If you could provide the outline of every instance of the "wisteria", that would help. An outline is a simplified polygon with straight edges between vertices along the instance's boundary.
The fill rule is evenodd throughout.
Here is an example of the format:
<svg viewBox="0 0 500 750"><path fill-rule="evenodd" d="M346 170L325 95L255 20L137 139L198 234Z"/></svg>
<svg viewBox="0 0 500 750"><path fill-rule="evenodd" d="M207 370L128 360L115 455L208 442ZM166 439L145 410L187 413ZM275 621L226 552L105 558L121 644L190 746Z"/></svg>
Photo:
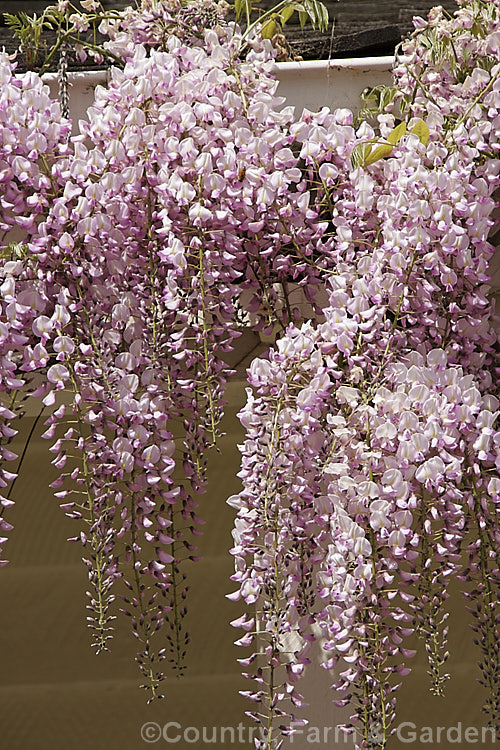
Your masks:
<svg viewBox="0 0 500 750"><path fill-rule="evenodd" d="M236 336L245 294L250 309L267 308L268 316L258 315L261 327L272 324L273 283L288 278L290 242L311 252L323 229L307 222L308 202L286 127L292 116L291 108L278 112L269 43L257 43L240 62L241 34L231 26L208 32L194 43L169 33L164 50L138 44L136 24L126 32L133 41L130 59L125 44L123 69L113 68L108 89L100 88L81 132L68 143L69 127L37 75L16 76L6 55L2 58L3 74L20 103L14 102L6 85L2 108L5 161L3 299L5 324L4 389L9 396L33 380L35 394L54 409L45 433L62 476L53 485L66 513L80 522L90 581L89 621L97 651L107 648L113 621L114 584L119 577L130 593L120 595L141 647L138 660L154 699L163 676L156 663L167 659L182 674L188 634L182 628L187 591L184 561L193 559L199 523L194 497L205 489L205 452L217 439L228 370L222 358ZM152 650L151 639L167 620L166 649ZM5 437L10 438L13 412L5 406ZM294 215L293 227L277 242L286 218ZM57 391L70 392L70 405L56 401ZM164 8L160 15L172 24L176 8ZM263 274L273 282L263 287Z"/></svg>
<svg viewBox="0 0 500 750"><path fill-rule="evenodd" d="M496 336L487 284L487 267L494 248L487 242L498 179L499 3L464 3L453 19L445 20L440 9L435 10L402 48L406 58L395 68L396 97L375 125L354 123L349 111L306 113L290 127L304 161L313 211L329 225L321 241L328 303L317 322L289 326L267 358L255 361L249 371L249 399L240 417L247 432L240 475L245 489L229 501L238 511L234 534L237 590L231 598L244 600L257 620L236 622L248 632L239 642L255 651L243 664L253 667L247 676L257 680L258 689L247 693L259 706L252 714L265 730L259 748L278 747L297 721L294 713L303 703L298 684L316 640L341 706L351 705L357 747L385 747L394 721L397 691L412 653L404 639L415 631L426 643L432 692L441 695L446 681L448 581L455 575L464 581L481 651L481 683L488 689L485 706L491 725L499 727L499 571L498 484L499 452Z"/></svg>
<svg viewBox="0 0 500 750"><path fill-rule="evenodd" d="M256 706L248 713L261 725L260 750L275 750L306 716L299 681L317 649L330 675L338 706L350 706L357 747L386 747L394 723L397 687L409 670L408 636L416 632L428 653L431 692L441 696L446 686L448 582L458 576L474 619L489 723L499 725L499 450L496 335L488 292L489 233L500 179L500 2L463 1L452 19L435 9L403 46L391 104L371 122L360 122L346 109L295 114L276 94L272 45L226 21L224 3L178 4L172 0L118 13L100 28L110 37L103 47L117 62L76 135L36 73L18 75L7 54L0 57L1 297L2 458L8 463L18 405L27 394L52 409L45 434L61 477L52 485L65 513L74 519L89 574L89 623L97 652L108 649L116 615L125 614L139 643L137 659L150 700L161 696L164 662L182 676L189 636L184 627L189 585L186 577L203 514L197 499L205 490L207 453L218 441L229 370L224 359L245 324L277 340L250 368L247 403L240 415L246 435L242 448L242 491L228 500L237 511L233 535L237 590L228 596L247 608L232 624L244 631L237 643L252 650L241 662L253 684L246 693ZM12 504L8 489L15 475L2 467L2 512ZM97 3L87 0L82 6L92 15ZM2 533L12 530L2 513Z"/></svg>

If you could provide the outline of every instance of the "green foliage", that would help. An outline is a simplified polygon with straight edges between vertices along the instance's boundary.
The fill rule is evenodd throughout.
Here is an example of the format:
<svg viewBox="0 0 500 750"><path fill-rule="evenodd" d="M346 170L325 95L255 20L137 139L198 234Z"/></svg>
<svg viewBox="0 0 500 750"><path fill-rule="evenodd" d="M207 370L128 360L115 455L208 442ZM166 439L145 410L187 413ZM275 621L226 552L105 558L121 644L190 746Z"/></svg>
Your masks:
<svg viewBox="0 0 500 750"><path fill-rule="evenodd" d="M20 243L12 242L1 249L0 254L0 259L7 261L24 260L29 254L29 249L28 245Z"/></svg>
<svg viewBox="0 0 500 750"><path fill-rule="evenodd" d="M360 143L355 146L351 154L351 163L354 168L365 165L366 161L370 154L372 150L372 146L368 143Z"/></svg>
<svg viewBox="0 0 500 750"><path fill-rule="evenodd" d="M395 87L380 84L374 87L366 87L360 95L364 105L356 117L358 123L365 121L374 121L379 113L386 111L387 107L392 103L399 92Z"/></svg>
<svg viewBox="0 0 500 750"><path fill-rule="evenodd" d="M389 133L387 137L387 141L392 144L397 144L402 137L406 132L406 122L402 122L397 126Z"/></svg>
<svg viewBox="0 0 500 750"><path fill-rule="evenodd" d="M411 130L411 132L417 135L422 143L426 146L429 140L430 133L427 124L423 120L419 120Z"/></svg>
<svg viewBox="0 0 500 750"><path fill-rule="evenodd" d="M328 27L329 22L328 9L321 0L283 0L275 6L264 13L253 23L247 26L245 34L248 36L250 31L254 31L258 25L261 25L261 34L263 38L270 39L281 29L297 10L302 29L309 20L314 29L318 27L320 31L325 31ZM235 8L237 3L251 3L251 0L235 0Z"/></svg>
<svg viewBox="0 0 500 750"><path fill-rule="evenodd" d="M302 2L293 4L293 5L299 12L299 17L302 28L303 28L308 20L309 20L314 28L318 27L320 31L324 31L327 29L329 21L328 10L325 5L317 0L302 0Z"/></svg>
<svg viewBox="0 0 500 750"><path fill-rule="evenodd" d="M57 30L60 26L64 15L54 6L46 8L41 16L34 15L30 16L24 12L16 14L4 13L5 24L13 30L15 36L19 39L20 45L20 50L25 53L27 67L31 68L37 65L40 52L47 46L45 42L42 38L44 30Z"/></svg>
<svg viewBox="0 0 500 750"><path fill-rule="evenodd" d="M390 156L395 146L407 132L407 124L403 121L396 126L387 136L384 142L380 143L378 139L363 143L357 144L354 148L351 155L351 163L353 168L370 166L380 160ZM427 145L430 135L428 126L423 120L419 120L412 128L409 132L417 135L423 145ZM374 148L372 146L378 143L381 144Z"/></svg>
<svg viewBox="0 0 500 750"><path fill-rule="evenodd" d="M252 0L234 0L234 9L236 21L240 21L239 20L243 14L248 24L250 23L250 17L253 11Z"/></svg>
<svg viewBox="0 0 500 750"><path fill-rule="evenodd" d="M14 14L4 13L6 25L10 27L19 41L19 48L25 55L27 69L39 67L43 73L63 44L68 45L81 44L84 48L91 49L109 59L115 57L104 50L96 46L96 32L100 22L111 17L117 20L121 11L107 12L104 8L88 14L70 5L62 10L55 6L48 6L40 16L30 16L24 12ZM300 23L302 27L309 21L313 27L323 31L327 29L329 21L327 8L321 0L282 0L262 14L254 7L258 0L232 0L236 21L244 20L244 38L248 38L260 29L261 37L271 39L287 23L294 13L298 13ZM85 19L93 30L92 43L82 37L73 20L75 10L79 19ZM44 31L50 31L56 34L56 41L48 43L44 36ZM251 17L257 12L258 18L252 22ZM43 55L44 61L40 63Z"/></svg>

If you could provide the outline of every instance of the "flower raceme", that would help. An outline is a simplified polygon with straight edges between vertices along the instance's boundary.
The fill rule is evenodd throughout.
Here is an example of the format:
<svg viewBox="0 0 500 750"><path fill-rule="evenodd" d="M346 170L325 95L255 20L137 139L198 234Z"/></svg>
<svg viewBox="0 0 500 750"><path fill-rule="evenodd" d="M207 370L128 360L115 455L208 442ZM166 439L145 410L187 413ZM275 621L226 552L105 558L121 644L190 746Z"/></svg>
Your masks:
<svg viewBox="0 0 500 750"><path fill-rule="evenodd" d="M498 178L498 44L498 4L474 4L475 21L483 31L470 34L471 3L464 3L454 19L445 22L438 9L405 49L410 59L395 69L401 92L396 103L408 118L424 118L430 133L427 144L409 130L387 157L366 167L349 161L357 146L378 137L375 129L364 123L355 132L352 115L346 111L306 113L291 126L313 193L309 208L331 224L320 241L329 303L314 326L289 327L265 360L252 363L248 377L255 390L240 416L248 437L242 447L242 492L229 501L239 511L234 529L235 581L241 586L230 598L244 600L260 620L256 635L248 632L239 642L254 649L251 657L242 660L259 687L249 695L260 707L251 715L265 727L286 726L283 716L304 703L295 684L310 660L311 642L320 640L324 662L341 697L338 704L354 707L360 748L373 745L370 727L382 727L381 747L385 747L395 710L394 692L411 653L403 641L413 630L426 641L433 693L442 694L445 679L448 580L455 575L462 577L480 638L482 682L489 692L485 705L491 725L498 725L498 561L498 399L494 394L498 364L491 306L487 298L487 265L493 250L487 241ZM382 136L387 137L396 117L386 113L379 118ZM428 35L436 43L449 44L449 56L438 60ZM281 742L271 728L262 748ZM421 85L422 74L433 86ZM478 101L470 107L470 92ZM464 571L464 551L470 562Z"/></svg>
<svg viewBox="0 0 500 750"><path fill-rule="evenodd" d="M109 89L100 88L80 134L68 141L69 125L37 75L16 76L8 57L1 58L4 86L1 107L4 168L2 296L2 389L7 395L2 431L7 442L13 434L11 401L26 387L52 409L45 436L53 441L54 464L63 472L53 485L66 513L80 522L91 586L89 619L98 651L108 647L116 585L122 579L123 610L130 615L133 631L142 644L138 659L154 698L162 677L155 664L167 657L181 673L187 636L180 627L185 611L184 561L194 556L191 536L199 533L194 496L204 490L206 450L217 439L227 367L222 358L236 336L242 290L251 299L250 308L270 310L258 316L260 326L270 325L276 284L293 276L302 279L320 274L289 257L291 243L311 254L325 227L310 222L306 186L291 147L291 109L279 111L268 46L251 49L243 63L236 58L241 40L238 31L228 28L206 33L202 44L190 45L172 34L164 50L137 45L122 69L113 69ZM166 621L168 650L155 654L150 641ZM58 403L56 392L69 391L70 405ZM6 487L14 476L5 470L1 478ZM5 445L3 459L14 458ZM272 281L262 289L262 274ZM172 431L184 437L175 444Z"/></svg>
<svg viewBox="0 0 500 750"><path fill-rule="evenodd" d="M479 424L492 425L498 415L498 398L482 395L473 377L457 365L450 365L444 349L433 349L425 357L413 351L387 366L385 380L370 391L365 383L340 387L330 375L335 368L331 348L318 330L305 326L301 329L290 327L267 362L254 361L249 377L256 390L240 417L247 430L242 467L243 492L229 501L238 510L233 547L240 590L235 596L258 610L260 641L264 640L269 684L274 686L265 709L280 716L276 695L300 705L296 692L297 672L292 665L308 664L311 641L321 638L325 669L335 670L337 691L348 694L361 719L369 712L369 721L386 727L394 709L394 679L407 672L404 662L411 653L404 640L414 629L441 642L433 656L436 692L446 677L437 668L444 660L446 634L438 619L447 579L460 570L460 553L472 523L475 491L487 498L488 473L500 463L497 449L500 433L488 427L488 451L477 454ZM498 530L494 530L498 495L487 509L492 544L498 545ZM291 656L285 649L287 633L300 634L303 646ZM371 702L366 704L363 687L370 684ZM483 476L473 490L472 476ZM327 322L335 308L324 311ZM243 646L255 640L245 636Z"/></svg>

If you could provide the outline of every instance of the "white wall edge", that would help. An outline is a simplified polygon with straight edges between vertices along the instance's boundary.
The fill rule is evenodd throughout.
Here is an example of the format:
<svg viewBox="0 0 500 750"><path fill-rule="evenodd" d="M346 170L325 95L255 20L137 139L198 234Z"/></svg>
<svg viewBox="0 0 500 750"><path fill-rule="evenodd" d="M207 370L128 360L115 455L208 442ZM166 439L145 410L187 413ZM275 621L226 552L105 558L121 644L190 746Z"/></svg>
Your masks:
<svg viewBox="0 0 500 750"><path fill-rule="evenodd" d="M280 62L275 63L276 73L299 71L326 71L332 68L339 70L377 70L384 71L391 70L395 60L395 56L384 56L382 57L342 58L335 59ZM104 84L108 82L110 77L110 69L82 71L68 71L68 79L72 84L79 83L93 85ZM57 83L58 75L55 71L43 74L42 79L47 84Z"/></svg>
<svg viewBox="0 0 500 750"><path fill-rule="evenodd" d="M79 84L90 86L95 86L101 84L107 84L110 77L110 72L108 68L103 70L83 71L68 71L68 80L72 85ZM43 74L42 79L45 84L56 84L58 80L58 74L55 72L50 72Z"/></svg>
<svg viewBox="0 0 500 750"><path fill-rule="evenodd" d="M395 58L394 56L378 57L344 58L335 59L304 61L280 62L275 63L277 72L302 71L319 71L334 68L339 70L343 69L350 70L391 70L394 64Z"/></svg>

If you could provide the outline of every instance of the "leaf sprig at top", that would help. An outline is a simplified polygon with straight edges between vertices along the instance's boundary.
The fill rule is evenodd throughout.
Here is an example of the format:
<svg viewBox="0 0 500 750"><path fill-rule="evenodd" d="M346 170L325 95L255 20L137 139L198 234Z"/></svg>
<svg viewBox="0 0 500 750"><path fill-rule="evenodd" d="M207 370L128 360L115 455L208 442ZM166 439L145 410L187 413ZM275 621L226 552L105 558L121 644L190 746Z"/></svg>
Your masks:
<svg viewBox="0 0 500 750"><path fill-rule="evenodd" d="M103 6L99 0L84 0L79 8L67 0L62 0L56 5L48 6L40 16L30 16L23 12L16 14L4 13L5 22L13 31L19 41L28 69L39 68L42 73L55 64L62 49L70 48L75 51L79 62L84 62L88 55L100 63L106 61L120 65L123 58L113 53L109 44L105 44L102 37L119 28L125 34L137 26L145 30L146 18L151 23L152 31L148 43L146 33L143 40L149 44L158 44L164 47L170 34L191 35L202 38L205 30L225 21L229 11L233 11L237 22L244 23L243 35L247 40L259 33L263 38L271 39L297 11L302 29L309 22L321 31L326 31L329 21L328 8L319 0L282 0L262 13L250 0L234 0L234 4L221 0L143 0L135 10L130 7L123 10L109 9Z"/></svg>

